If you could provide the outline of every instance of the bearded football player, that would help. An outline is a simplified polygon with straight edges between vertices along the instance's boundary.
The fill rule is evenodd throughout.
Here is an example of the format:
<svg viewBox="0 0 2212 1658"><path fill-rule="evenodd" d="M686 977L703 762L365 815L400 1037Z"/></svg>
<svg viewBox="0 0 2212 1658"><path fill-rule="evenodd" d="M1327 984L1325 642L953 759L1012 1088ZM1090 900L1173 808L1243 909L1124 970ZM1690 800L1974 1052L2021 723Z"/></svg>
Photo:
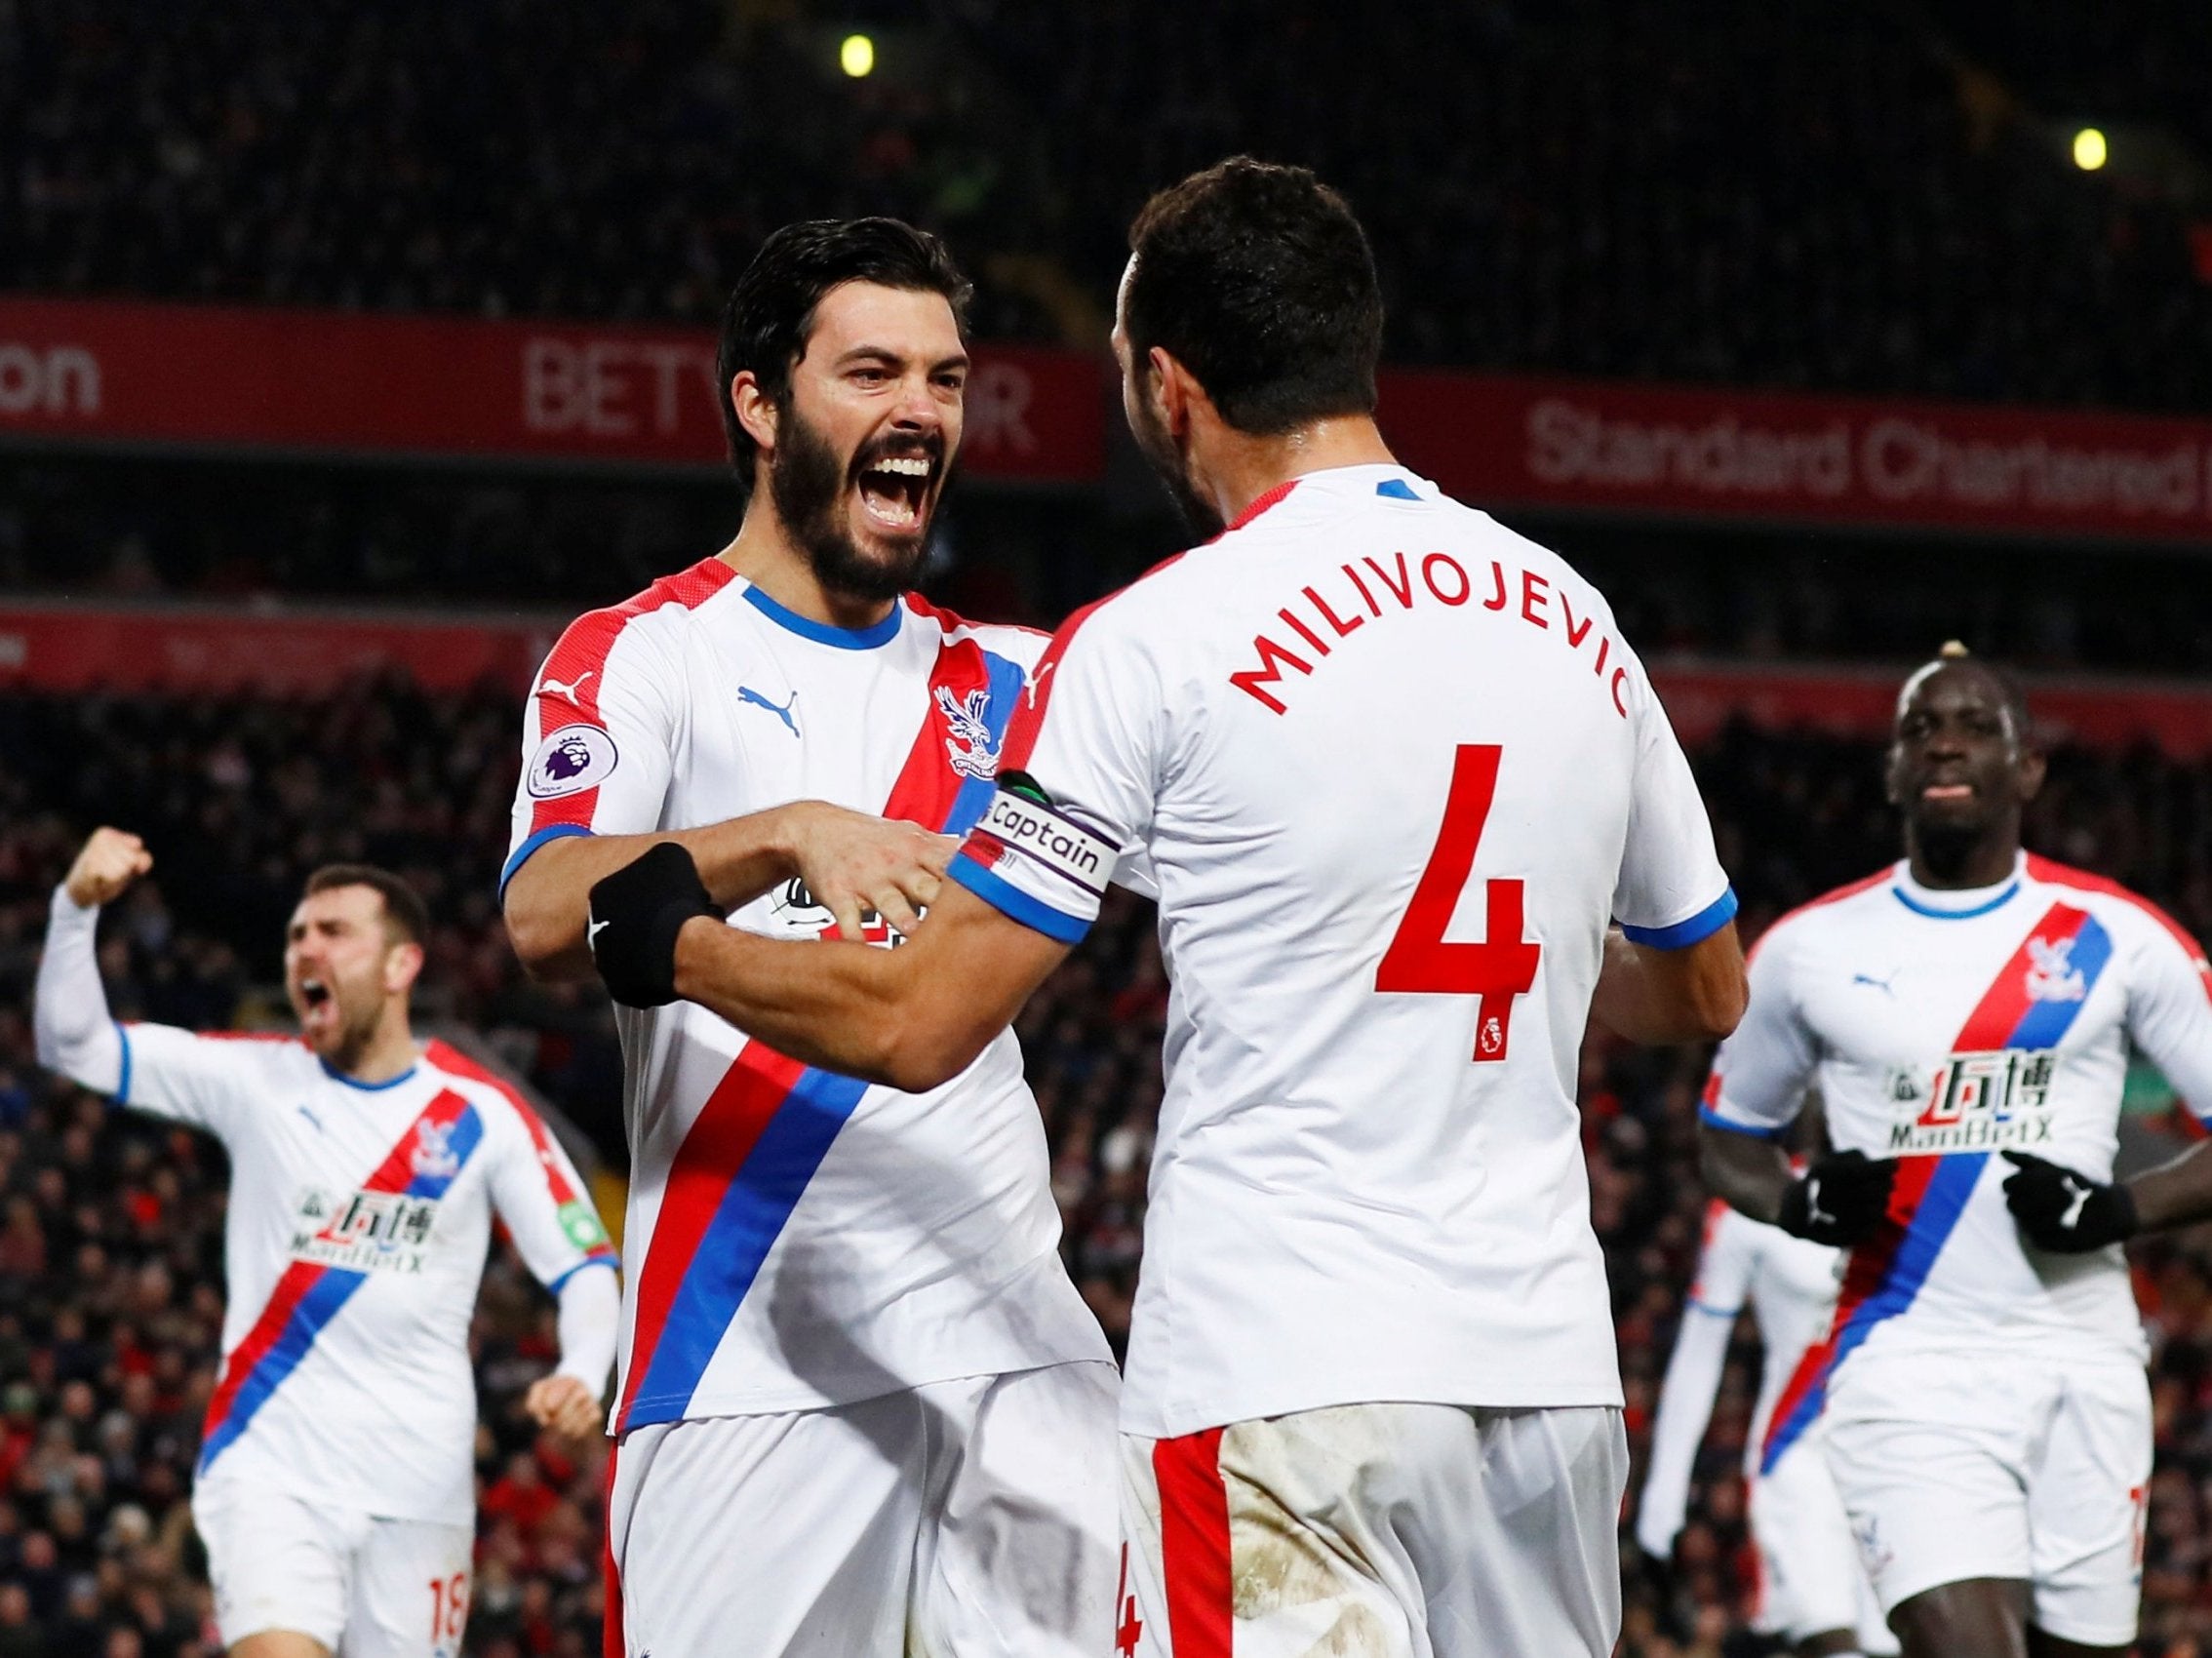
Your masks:
<svg viewBox="0 0 2212 1658"><path fill-rule="evenodd" d="M467 1618L474 1540L476 1399L467 1339L494 1214L559 1306L560 1365L532 1387L525 1403L540 1424L576 1438L595 1431L615 1344L616 1285L613 1250L573 1166L520 1092L446 1042L416 1043L408 1012L429 928L423 902L403 880L374 866L331 865L311 875L286 930L285 985L300 1035L247 1038L110 1019L94 940L99 913L153 867L139 837L105 827L91 835L55 896L33 1011L40 1062L131 1110L179 1122L219 1138L230 1160L221 1373L210 1404L192 1490L194 1522L207 1547L219 1634L234 1658L458 1658Z"/></svg>
<svg viewBox="0 0 2212 1658"><path fill-rule="evenodd" d="M1101 1332L1062 1268L1043 1126L1010 1034L940 1085L911 1093L799 1062L690 1003L620 1009L633 1181L625 1239L628 1301L611 1507L611 1651L829 1658L1060 1658L1107 1648L1119 1559L1113 1481L1116 1377ZM554 649L533 696L502 901L524 963L547 977L592 971L586 906L592 884L643 854L695 863L699 903L737 928L778 939L898 942L933 898L953 843L989 807L1000 746L1046 640L1019 628L970 625L910 592L963 434L966 284L937 240L886 218L794 224L770 237L737 284L725 320L719 374L731 453L749 504L731 544L623 604L577 619Z"/></svg>

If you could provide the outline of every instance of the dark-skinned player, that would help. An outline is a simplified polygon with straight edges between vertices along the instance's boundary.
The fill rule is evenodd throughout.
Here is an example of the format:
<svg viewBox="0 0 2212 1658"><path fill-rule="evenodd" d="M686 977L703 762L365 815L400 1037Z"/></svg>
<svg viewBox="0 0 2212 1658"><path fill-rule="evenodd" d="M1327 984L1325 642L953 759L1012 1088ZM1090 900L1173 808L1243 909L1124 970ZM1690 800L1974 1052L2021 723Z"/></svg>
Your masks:
<svg viewBox="0 0 2212 1658"><path fill-rule="evenodd" d="M2212 1155L2202 1147L2123 1184L2112 1178L2129 1046L2143 1049L2198 1111L2212 1106L2212 1007L2203 953L2166 915L2114 883L2023 851L2021 815L2045 776L2022 698L2007 679L1953 644L1904 684L1887 760L1887 790L1904 822L1905 859L1782 919L1755 952L1748 1016L1720 1052L1704 1110L1705 1165L1714 1187L1744 1213L1849 1250L1834 1328L1807 1356L1775 1411L1774 1435L1823 1415L1830 1462L1864 1559L1908 1658L2070 1658L2127 1650L2136 1634L2144 1502L2153 1447L2143 1337L2120 1244L2135 1233L2212 1215ZM1778 1139L1817 1086L1836 1150L1797 1176Z"/></svg>

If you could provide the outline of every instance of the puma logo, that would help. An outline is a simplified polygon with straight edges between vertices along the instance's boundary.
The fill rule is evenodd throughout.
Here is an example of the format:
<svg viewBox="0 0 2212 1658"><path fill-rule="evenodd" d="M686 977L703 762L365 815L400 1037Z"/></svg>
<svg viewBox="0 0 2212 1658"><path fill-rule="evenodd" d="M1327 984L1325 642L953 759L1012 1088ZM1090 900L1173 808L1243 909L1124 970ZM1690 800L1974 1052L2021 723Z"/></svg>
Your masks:
<svg viewBox="0 0 2212 1658"><path fill-rule="evenodd" d="M786 703L779 706L750 687L740 686L738 690L740 702L761 707L773 715L783 723L796 739L802 734L791 712L799 693L795 690Z"/></svg>
<svg viewBox="0 0 2212 1658"><path fill-rule="evenodd" d="M1047 661L1041 665L1029 682L1025 692L1027 705L1033 710L1036 706L1040 691L1047 677L1052 673L1057 665L1056 661Z"/></svg>
<svg viewBox="0 0 2212 1658"><path fill-rule="evenodd" d="M594 676L595 670L586 670L573 682L564 683L548 675L542 676L537 693L558 695L580 707L579 691L584 682Z"/></svg>
<svg viewBox="0 0 2212 1658"><path fill-rule="evenodd" d="M596 949L596 941L599 933L609 926L611 922L604 920L590 922L587 926L587 947Z"/></svg>

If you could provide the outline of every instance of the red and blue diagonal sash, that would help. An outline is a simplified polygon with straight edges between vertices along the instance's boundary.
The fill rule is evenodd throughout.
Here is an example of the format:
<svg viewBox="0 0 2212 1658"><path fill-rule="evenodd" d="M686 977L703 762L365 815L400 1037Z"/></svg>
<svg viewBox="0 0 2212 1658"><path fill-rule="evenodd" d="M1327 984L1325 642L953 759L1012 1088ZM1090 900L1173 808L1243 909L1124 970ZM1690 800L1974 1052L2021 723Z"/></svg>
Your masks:
<svg viewBox="0 0 2212 1658"><path fill-rule="evenodd" d="M1916 1299L1976 1188L1989 1153L1974 1151L1900 1158L1887 1210L1874 1237L1854 1248L1847 1263L1831 1332L1805 1352L1776 1404L1761 1449L1760 1474L1768 1473L1819 1415L1836 1369L1878 1324L1904 1312ZM1954 1053L2057 1047L2074 1023L2113 952L2112 937L2092 914L2063 902L2053 903L1995 975L1953 1044ZM2055 958L2072 977L2055 987L2039 977Z"/></svg>
<svg viewBox="0 0 2212 1658"><path fill-rule="evenodd" d="M863 1082L799 1063L748 1040L711 1094L676 1153L643 1262L635 1273L633 1335L615 1431L682 1418L726 1332L831 1145L867 1091ZM987 809L993 785L988 775L1024 685L1019 664L985 651L972 637L946 638L941 645L923 724L883 809L883 815L961 834Z"/></svg>
<svg viewBox="0 0 2212 1658"><path fill-rule="evenodd" d="M197 1471L203 1477L218 1457L243 1435L257 1413L308 1354L319 1334L368 1278L368 1273L296 1260L282 1272L259 1317L225 1360L222 1378L211 1400ZM450 1088L435 1095L362 1186L361 1191L435 1199L443 1197L482 1138L483 1125L474 1105ZM425 1156L427 1138L443 1141L444 1156Z"/></svg>

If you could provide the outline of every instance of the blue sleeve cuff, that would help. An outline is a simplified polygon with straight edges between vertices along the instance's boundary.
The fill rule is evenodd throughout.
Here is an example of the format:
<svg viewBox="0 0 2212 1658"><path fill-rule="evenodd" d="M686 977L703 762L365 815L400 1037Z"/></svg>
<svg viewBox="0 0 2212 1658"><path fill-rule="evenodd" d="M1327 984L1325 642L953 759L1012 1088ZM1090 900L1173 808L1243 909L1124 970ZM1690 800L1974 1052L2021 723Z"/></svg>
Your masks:
<svg viewBox="0 0 2212 1658"><path fill-rule="evenodd" d="M572 836L588 836L595 832L585 826L573 824L555 824L532 834L508 857L498 878L497 896L502 905L506 888L514 876L528 860L546 845L555 840Z"/></svg>
<svg viewBox="0 0 2212 1658"><path fill-rule="evenodd" d="M1719 1116L1710 1107L1701 1105L1699 1109L1699 1121L1702 1125L1759 1139L1778 1140L1789 1134L1791 1125L1768 1126L1746 1125Z"/></svg>
<svg viewBox="0 0 2212 1658"><path fill-rule="evenodd" d="M1664 928L1648 928L1623 925L1622 931L1630 942L1643 947L1670 950L1687 948L1714 934L1737 914L1738 901L1731 885L1716 900L1691 917Z"/></svg>
<svg viewBox="0 0 2212 1658"><path fill-rule="evenodd" d="M119 1082L111 1100L119 1107L128 1107L131 1082L133 1078L133 1052L128 1031L122 1023L117 1021L115 1027L121 1046L121 1062Z"/></svg>
<svg viewBox="0 0 2212 1658"><path fill-rule="evenodd" d="M962 852L953 859L946 872L950 878L1009 918L1059 942L1072 945L1080 942L1088 930L1090 920L1067 914L1036 899Z"/></svg>
<svg viewBox="0 0 2212 1658"><path fill-rule="evenodd" d="M611 1252L595 1252L559 1275L545 1285L548 1291L557 1296L561 1290L577 1273L596 1267L617 1270L619 1265L618 1259Z"/></svg>

